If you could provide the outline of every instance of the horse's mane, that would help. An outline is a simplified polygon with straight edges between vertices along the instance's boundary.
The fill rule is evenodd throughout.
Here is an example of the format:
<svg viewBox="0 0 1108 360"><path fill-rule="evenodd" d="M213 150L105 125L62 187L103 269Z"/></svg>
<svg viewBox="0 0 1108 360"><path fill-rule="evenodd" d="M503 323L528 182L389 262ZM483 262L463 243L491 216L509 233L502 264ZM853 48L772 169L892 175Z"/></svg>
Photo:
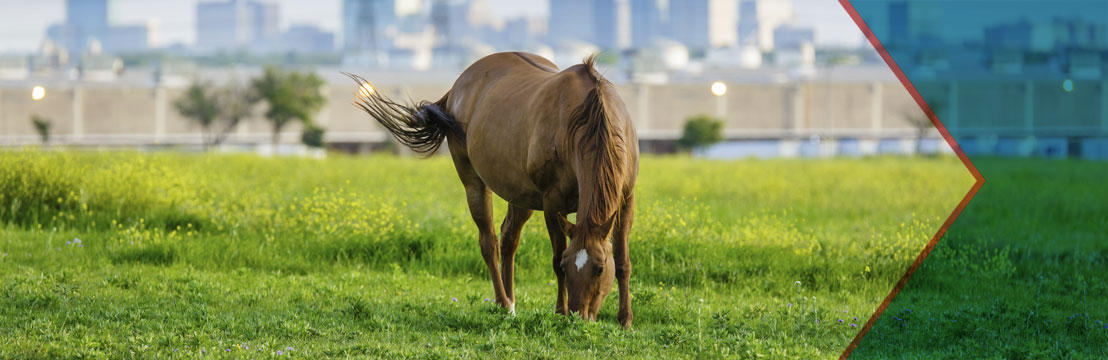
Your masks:
<svg viewBox="0 0 1108 360"><path fill-rule="evenodd" d="M590 194L581 198L581 210L578 216L579 225L586 224L598 226L609 220L619 207L623 200L622 191L625 178L626 152L623 132L613 127L605 109L605 86L611 84L598 74L594 66L596 54L586 58L582 64L595 85L588 93L583 103L572 112L568 139L575 139L580 131L580 138L576 148L582 151L580 159L587 163L581 164L594 170L594 179L579 179L579 181L595 181L595 186ZM584 225L577 228L584 230Z"/></svg>

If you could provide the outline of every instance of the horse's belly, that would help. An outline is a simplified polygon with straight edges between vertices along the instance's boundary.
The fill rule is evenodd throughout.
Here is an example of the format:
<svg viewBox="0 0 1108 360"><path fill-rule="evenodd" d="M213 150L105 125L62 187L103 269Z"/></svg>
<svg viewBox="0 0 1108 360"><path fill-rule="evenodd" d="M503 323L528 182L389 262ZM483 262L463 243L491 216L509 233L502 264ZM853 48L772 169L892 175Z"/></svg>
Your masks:
<svg viewBox="0 0 1108 360"><path fill-rule="evenodd" d="M475 171L488 188L505 200L513 205L531 209L542 210L543 191L532 180L532 176L528 173L526 143L518 144L510 137L502 137L500 142L484 136L474 134L467 138L468 157Z"/></svg>
<svg viewBox="0 0 1108 360"><path fill-rule="evenodd" d="M478 165L480 162L471 158L471 162L478 175L490 190L509 203L516 206L536 210L542 210L542 192L536 189L524 173L510 169L506 166L497 166L492 164Z"/></svg>

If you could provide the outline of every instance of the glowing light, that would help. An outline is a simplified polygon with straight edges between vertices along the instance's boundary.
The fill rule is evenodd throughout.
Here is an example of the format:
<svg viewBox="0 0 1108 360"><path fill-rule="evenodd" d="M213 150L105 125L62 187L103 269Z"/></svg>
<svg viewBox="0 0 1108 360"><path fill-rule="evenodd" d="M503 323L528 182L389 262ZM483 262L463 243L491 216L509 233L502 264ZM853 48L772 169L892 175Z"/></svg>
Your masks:
<svg viewBox="0 0 1108 360"><path fill-rule="evenodd" d="M36 101L41 100L45 97L46 93L44 87L40 86L34 86L32 90L31 95L32 99Z"/></svg>
<svg viewBox="0 0 1108 360"><path fill-rule="evenodd" d="M375 88L370 84L366 83L362 85L361 86L359 90L359 95L362 97L369 97L376 92Z"/></svg>
<svg viewBox="0 0 1108 360"><path fill-rule="evenodd" d="M1068 92L1072 92L1074 87L1073 81L1071 79L1067 79L1063 81L1062 86L1064 91Z"/></svg>
<svg viewBox="0 0 1108 360"><path fill-rule="evenodd" d="M727 91L727 87L723 82L717 81L711 84L711 92L716 96L723 96Z"/></svg>

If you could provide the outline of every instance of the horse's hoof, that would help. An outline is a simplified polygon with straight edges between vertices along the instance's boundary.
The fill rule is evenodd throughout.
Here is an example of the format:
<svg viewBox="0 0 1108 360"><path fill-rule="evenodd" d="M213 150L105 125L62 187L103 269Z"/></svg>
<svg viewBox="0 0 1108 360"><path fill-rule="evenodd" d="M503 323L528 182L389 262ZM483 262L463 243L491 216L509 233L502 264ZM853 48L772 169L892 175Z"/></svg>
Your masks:
<svg viewBox="0 0 1108 360"><path fill-rule="evenodd" d="M509 314L513 317L515 317L517 314L516 315L515 304L513 303L508 306L509 312Z"/></svg>
<svg viewBox="0 0 1108 360"><path fill-rule="evenodd" d="M625 315L621 314L619 317L619 321L621 325L624 330L631 330L632 328L632 317L629 313Z"/></svg>

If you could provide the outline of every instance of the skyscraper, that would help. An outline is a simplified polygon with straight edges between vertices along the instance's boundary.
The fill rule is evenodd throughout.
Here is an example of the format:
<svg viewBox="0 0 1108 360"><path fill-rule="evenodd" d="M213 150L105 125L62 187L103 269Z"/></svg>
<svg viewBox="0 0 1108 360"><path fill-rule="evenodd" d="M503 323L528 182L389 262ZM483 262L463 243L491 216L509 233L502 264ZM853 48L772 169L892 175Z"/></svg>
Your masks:
<svg viewBox="0 0 1108 360"><path fill-rule="evenodd" d="M630 0L631 26L631 46L638 48L649 46L655 40L664 36L669 33L670 11L669 12L670 0Z"/></svg>
<svg viewBox="0 0 1108 360"><path fill-rule="evenodd" d="M592 27L593 33L591 39L582 39L594 44L604 50L618 50L629 46L631 26L628 0L594 0L592 4Z"/></svg>
<svg viewBox="0 0 1108 360"><path fill-rule="evenodd" d="M431 7L431 24L435 31L435 35L434 46L444 48L449 47L458 46L468 34L470 29L467 19L468 7L466 3L455 0L433 0Z"/></svg>
<svg viewBox="0 0 1108 360"><path fill-rule="evenodd" d="M103 43L105 52L118 53L133 53L146 51L155 45L158 33L158 28L157 23L151 20L143 24L110 26L106 39Z"/></svg>
<svg viewBox="0 0 1108 360"><path fill-rule="evenodd" d="M197 5L197 47L202 50L209 51L222 51L242 49L259 50L269 50L274 40L279 36L278 27L279 21L277 4L255 1L230 0L226 2L202 2Z"/></svg>
<svg viewBox="0 0 1108 360"><path fill-rule="evenodd" d="M282 41L282 50L303 53L324 53L334 51L334 35L330 32L326 31L314 26L299 25L293 26L281 35Z"/></svg>
<svg viewBox="0 0 1108 360"><path fill-rule="evenodd" d="M738 45L741 47L753 46L751 47L759 47L759 40L758 31L759 27L757 13L757 2L752 0L743 0L739 7L738 34Z"/></svg>
<svg viewBox="0 0 1108 360"><path fill-rule="evenodd" d="M710 47L709 29L710 25L709 16L709 0L683 0L670 3L670 37L691 49L705 49Z"/></svg>
<svg viewBox="0 0 1108 360"><path fill-rule="evenodd" d="M344 50L349 51L372 51L377 52L391 50L391 42L387 33L388 28L396 23L396 13L395 0L343 0L343 32Z"/></svg>
<svg viewBox="0 0 1108 360"><path fill-rule="evenodd" d="M604 8L603 4L612 3L614 0L596 0L595 4L589 0L558 0L550 2L549 29L547 36L550 42L557 43L566 40L582 41L591 43L595 42L594 35L600 37L600 32L594 31L596 7Z"/></svg>
<svg viewBox="0 0 1108 360"><path fill-rule="evenodd" d="M603 49L619 49L619 20L617 11L618 9L616 0L597 0L593 2L593 12L592 27L594 32L593 41L596 45Z"/></svg>
<svg viewBox="0 0 1108 360"><path fill-rule="evenodd" d="M253 41L261 45L272 46L278 39L281 36L279 24L279 6L275 3L251 2L247 5L252 13L252 23L253 27L252 32Z"/></svg>
<svg viewBox="0 0 1108 360"><path fill-rule="evenodd" d="M755 46L762 51L772 51L774 47L774 31L779 25L791 23L795 17L791 0L743 0L739 5L738 41L740 46Z"/></svg>
<svg viewBox="0 0 1108 360"><path fill-rule="evenodd" d="M775 49L785 48L788 49L797 49L801 47L805 44L812 45L815 41L815 33L813 29L809 27L796 26L790 25L782 25L774 29L774 45Z"/></svg>
<svg viewBox="0 0 1108 360"><path fill-rule="evenodd" d="M70 53L79 53L87 49L92 41L102 42L107 39L109 28L109 0L66 0L66 12L65 25L61 31L62 41Z"/></svg>

